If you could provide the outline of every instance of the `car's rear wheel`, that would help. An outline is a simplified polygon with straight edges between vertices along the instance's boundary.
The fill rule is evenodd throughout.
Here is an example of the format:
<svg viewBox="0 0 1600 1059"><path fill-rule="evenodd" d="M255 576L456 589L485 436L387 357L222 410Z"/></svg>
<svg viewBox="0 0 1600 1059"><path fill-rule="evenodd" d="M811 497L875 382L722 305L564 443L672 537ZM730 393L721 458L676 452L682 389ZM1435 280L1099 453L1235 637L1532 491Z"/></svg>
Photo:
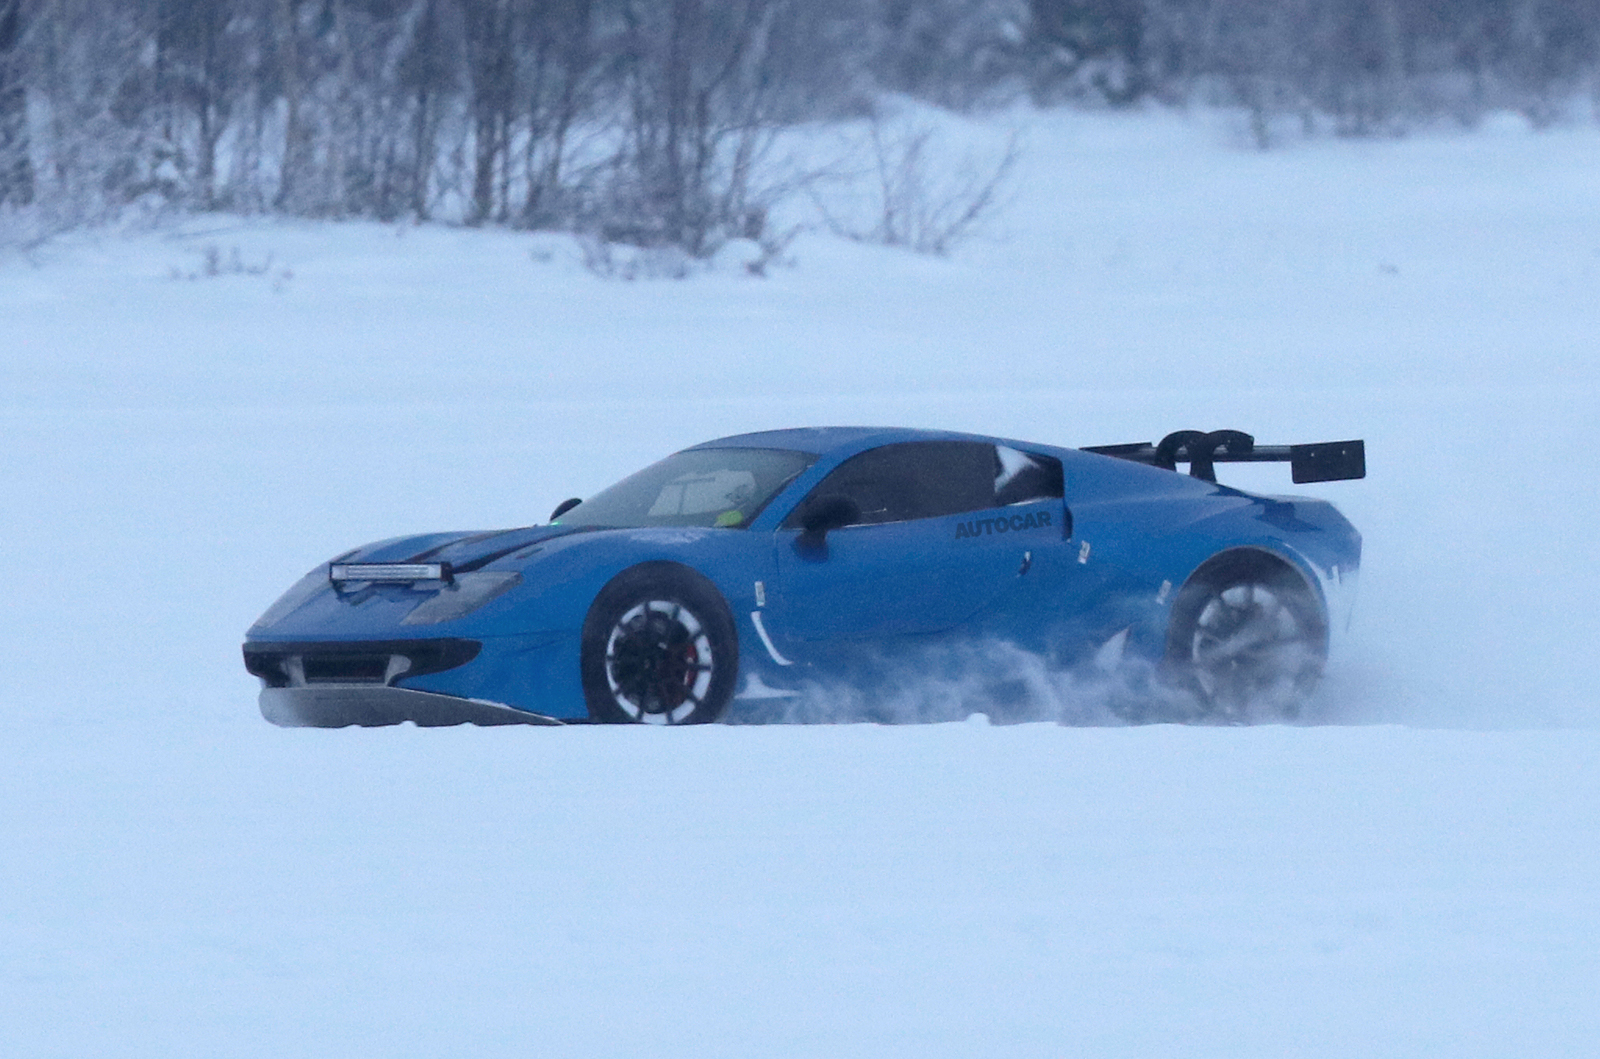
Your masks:
<svg viewBox="0 0 1600 1059"><path fill-rule="evenodd" d="M619 575L602 590L591 607L582 634L581 661L583 684L591 719L617 723L690 724L711 722L719 718L733 694L737 673L737 638L731 614L714 586L685 567L664 563L635 567Z"/></svg>
<svg viewBox="0 0 1600 1059"><path fill-rule="evenodd" d="M1327 625L1319 599L1299 572L1277 557L1260 551L1243 551L1222 556L1202 567L1188 582L1175 602L1169 627L1167 659L1171 671L1195 703L1199 719L1244 723L1296 718L1320 681L1327 656Z"/></svg>

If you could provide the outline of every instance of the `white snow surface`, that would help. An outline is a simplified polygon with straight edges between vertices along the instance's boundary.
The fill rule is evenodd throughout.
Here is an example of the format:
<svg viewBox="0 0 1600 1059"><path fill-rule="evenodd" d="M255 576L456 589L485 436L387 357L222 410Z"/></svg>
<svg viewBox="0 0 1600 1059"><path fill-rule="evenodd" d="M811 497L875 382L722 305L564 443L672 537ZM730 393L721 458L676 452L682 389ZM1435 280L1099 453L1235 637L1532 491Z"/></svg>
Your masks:
<svg viewBox="0 0 1600 1059"><path fill-rule="evenodd" d="M1571 1056L1600 1054L1600 663L1592 457L1600 415L1600 133L1519 129L1254 153L1227 146L1198 118L1019 113L976 125L946 120L954 142L994 152L1019 128L1025 151L1003 214L948 260L806 235L764 280L727 266L684 282L599 280L567 238L444 228L203 218L137 235L79 235L0 255L0 515L8 605L0 610L0 1055L22 1059L388 1057ZM1150 440L1179 427L1247 429L1266 444L1365 437L1371 477L1301 490L1332 498L1366 535L1361 600L1308 724L1254 728L939 725L281 731L261 720L237 650L244 628L305 569L354 544L403 532L528 524L671 450L726 433L823 422L946 427L1071 445ZM1244 485L1292 492L1283 467L1224 470Z"/></svg>

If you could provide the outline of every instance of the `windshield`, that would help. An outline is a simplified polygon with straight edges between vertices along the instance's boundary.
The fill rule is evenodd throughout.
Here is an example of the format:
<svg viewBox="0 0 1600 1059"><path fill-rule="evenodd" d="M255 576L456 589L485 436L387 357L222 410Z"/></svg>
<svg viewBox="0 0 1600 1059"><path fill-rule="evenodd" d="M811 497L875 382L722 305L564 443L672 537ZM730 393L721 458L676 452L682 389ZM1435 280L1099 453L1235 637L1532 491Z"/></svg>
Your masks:
<svg viewBox="0 0 1600 1059"><path fill-rule="evenodd" d="M785 485L816 460L815 455L787 450L739 448L689 450L672 455L619 482L563 514L551 524L570 527L621 527L682 526L739 528L747 525Z"/></svg>

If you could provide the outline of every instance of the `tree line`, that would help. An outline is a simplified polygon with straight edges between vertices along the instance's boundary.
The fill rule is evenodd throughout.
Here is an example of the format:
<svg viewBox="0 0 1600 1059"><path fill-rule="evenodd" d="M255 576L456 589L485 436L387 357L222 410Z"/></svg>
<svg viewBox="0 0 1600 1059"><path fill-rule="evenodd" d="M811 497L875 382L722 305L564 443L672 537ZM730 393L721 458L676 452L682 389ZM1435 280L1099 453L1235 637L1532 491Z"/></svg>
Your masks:
<svg viewBox="0 0 1600 1059"><path fill-rule="evenodd" d="M882 92L900 93L959 109L1006 103L1024 94L1043 104L1133 105L1145 100L1242 107L1262 147L1287 134L1387 135L1439 119L1471 123L1492 109L1513 108L1541 126L1564 118L1578 100L1600 109L1600 0L0 0L0 207L47 206L67 221L95 219L138 199L209 209L330 217L413 217L592 232L608 240L705 252L730 236L763 237L775 190L757 174L765 144L782 128L869 113Z"/></svg>

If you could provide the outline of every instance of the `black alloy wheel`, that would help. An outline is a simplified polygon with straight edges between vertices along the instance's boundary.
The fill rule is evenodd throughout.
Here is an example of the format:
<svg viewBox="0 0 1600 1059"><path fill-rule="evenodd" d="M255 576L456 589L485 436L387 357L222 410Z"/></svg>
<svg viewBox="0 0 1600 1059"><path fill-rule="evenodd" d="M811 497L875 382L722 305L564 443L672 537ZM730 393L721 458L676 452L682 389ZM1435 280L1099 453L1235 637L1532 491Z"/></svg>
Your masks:
<svg viewBox="0 0 1600 1059"><path fill-rule="evenodd" d="M582 637L582 678L591 718L613 723L692 724L717 720L731 698L737 673L737 640L731 615L715 586L686 568L664 563L635 567L618 576L601 591L587 616Z"/></svg>
<svg viewBox="0 0 1600 1059"><path fill-rule="evenodd" d="M1328 627L1318 599L1297 571L1264 552L1249 552L1216 560L1191 578L1174 605L1168 637L1168 664L1197 705L1197 719L1239 724L1296 718L1321 679L1327 655Z"/></svg>

